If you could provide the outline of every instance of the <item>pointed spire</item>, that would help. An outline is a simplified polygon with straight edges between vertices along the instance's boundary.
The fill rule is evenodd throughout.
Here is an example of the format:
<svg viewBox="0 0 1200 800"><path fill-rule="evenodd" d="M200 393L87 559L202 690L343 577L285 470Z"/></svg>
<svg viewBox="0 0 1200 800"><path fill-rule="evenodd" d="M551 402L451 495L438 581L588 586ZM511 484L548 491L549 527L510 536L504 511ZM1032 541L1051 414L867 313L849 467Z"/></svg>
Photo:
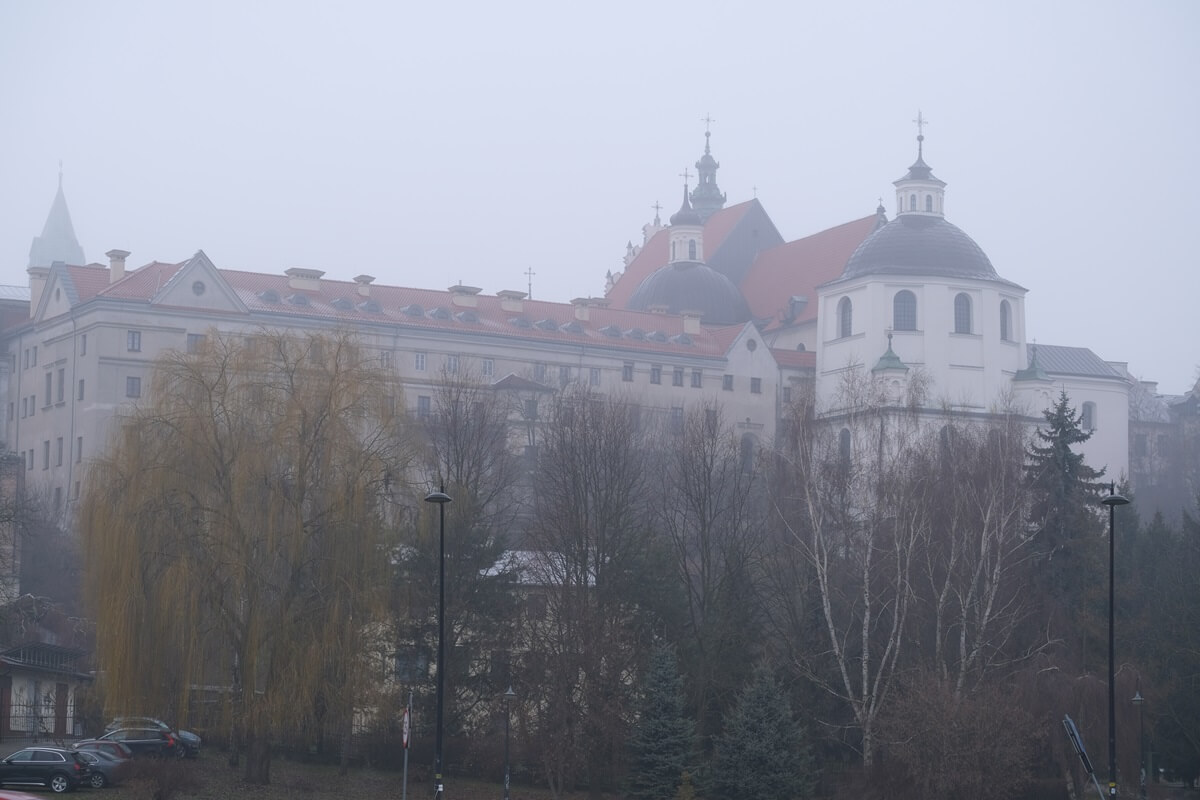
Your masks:
<svg viewBox="0 0 1200 800"><path fill-rule="evenodd" d="M687 179L690 177L686 169L682 175L680 176L684 178L683 191L683 198L680 210L670 217L669 221L671 226L687 225L702 225L702 220L700 216L690 203Z"/></svg>
<svg viewBox="0 0 1200 800"><path fill-rule="evenodd" d="M48 267L57 260L69 264L81 265L85 263L85 257L76 237L64 194L62 165L60 160L57 191L41 235L33 238L30 251L29 267Z"/></svg>
<svg viewBox="0 0 1200 800"><path fill-rule="evenodd" d="M1038 381L1049 382L1050 378L1039 365L1037 357L1037 345L1034 343L1029 345L1030 359L1027 367L1016 372L1013 378L1014 381Z"/></svg>
<svg viewBox="0 0 1200 800"><path fill-rule="evenodd" d="M720 165L712 156L710 142L712 117L707 115L701 120L706 124L704 154L695 164L698 172L698 183L691 195L691 201L702 222L706 222L709 217L724 206L727 196L720 191L716 181L716 172Z"/></svg>
<svg viewBox="0 0 1200 800"><path fill-rule="evenodd" d="M894 182L897 189L897 204L896 211L898 216L908 215L943 216L944 192L945 182L935 177L931 169L923 160L923 129L928 123L920 111L914 121L918 128L917 142L918 150L916 161L912 164L904 177Z"/></svg>

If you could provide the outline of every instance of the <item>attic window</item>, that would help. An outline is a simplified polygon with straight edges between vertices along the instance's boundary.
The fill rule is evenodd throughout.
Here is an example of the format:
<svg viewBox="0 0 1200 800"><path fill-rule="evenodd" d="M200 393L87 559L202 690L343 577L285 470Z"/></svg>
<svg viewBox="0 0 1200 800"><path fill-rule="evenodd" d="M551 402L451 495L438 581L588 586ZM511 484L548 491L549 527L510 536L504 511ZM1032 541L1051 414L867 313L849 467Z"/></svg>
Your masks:
<svg viewBox="0 0 1200 800"><path fill-rule="evenodd" d="M631 339L641 341L646 338L646 334L644 330L635 327L626 332L626 336Z"/></svg>
<svg viewBox="0 0 1200 800"><path fill-rule="evenodd" d="M352 301L344 297L340 297L331 301L331 305L339 310L348 311L353 309L354 305Z"/></svg>
<svg viewBox="0 0 1200 800"><path fill-rule="evenodd" d="M547 319L542 319L535 323L535 326L542 330L549 331L555 331L558 329L558 325L553 320Z"/></svg>
<svg viewBox="0 0 1200 800"><path fill-rule="evenodd" d="M280 303L280 296L278 292L274 290L268 289L259 293L258 296L263 302L272 303Z"/></svg>
<svg viewBox="0 0 1200 800"><path fill-rule="evenodd" d="M292 294L286 300L291 304L298 306L309 306L310 302L307 295L299 294Z"/></svg>
<svg viewBox="0 0 1200 800"><path fill-rule="evenodd" d="M459 321L465 323L476 323L479 321L478 316L473 310L465 310L455 314L455 318Z"/></svg>
<svg viewBox="0 0 1200 800"><path fill-rule="evenodd" d="M581 334L584 332L581 324L577 320L573 320L563 325L562 325L560 329L565 332L577 334Z"/></svg>
<svg viewBox="0 0 1200 800"><path fill-rule="evenodd" d="M451 312L443 307L438 307L433 309L428 313L430 318L442 320L447 320L451 318Z"/></svg>
<svg viewBox="0 0 1200 800"><path fill-rule="evenodd" d="M681 333L681 334L671 337L671 341L677 344L688 346L693 344L691 337L685 333Z"/></svg>
<svg viewBox="0 0 1200 800"><path fill-rule="evenodd" d="M531 324L527 318L521 317L515 317L510 319L509 318L509 323L515 327L526 329L531 328Z"/></svg>
<svg viewBox="0 0 1200 800"><path fill-rule="evenodd" d="M666 342L668 339L667 335L661 331L652 331L647 337L649 340L662 343Z"/></svg>
<svg viewBox="0 0 1200 800"><path fill-rule="evenodd" d="M206 290L206 286L204 282L199 280L193 281L192 288L193 294L200 296L204 294Z"/></svg>
<svg viewBox="0 0 1200 800"><path fill-rule="evenodd" d="M402 309L404 314L411 317L424 317L424 309L418 304L410 304Z"/></svg>
<svg viewBox="0 0 1200 800"><path fill-rule="evenodd" d="M381 313L381 308L378 302L374 300L366 300L357 306L358 310L367 313Z"/></svg>

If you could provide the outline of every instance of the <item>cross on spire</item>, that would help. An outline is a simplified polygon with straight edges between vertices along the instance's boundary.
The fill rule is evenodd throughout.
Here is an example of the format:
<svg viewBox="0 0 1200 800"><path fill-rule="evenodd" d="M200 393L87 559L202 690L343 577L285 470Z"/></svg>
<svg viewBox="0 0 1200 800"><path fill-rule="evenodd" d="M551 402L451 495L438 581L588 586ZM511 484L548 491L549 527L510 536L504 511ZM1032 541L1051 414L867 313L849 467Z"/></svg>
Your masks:
<svg viewBox="0 0 1200 800"><path fill-rule="evenodd" d="M531 267L526 270L524 274L526 275L528 283L527 285L528 291L527 290L528 299L532 299L532 277L536 274Z"/></svg>
<svg viewBox="0 0 1200 800"><path fill-rule="evenodd" d="M912 121L918 126L918 138L923 140L923 127L928 124L928 120L924 118L921 111L919 109L917 118Z"/></svg>
<svg viewBox="0 0 1200 800"><path fill-rule="evenodd" d="M685 189L688 184L688 181L691 176L686 167L685 166L685 170L679 176L683 178L685 183Z"/></svg>
<svg viewBox="0 0 1200 800"><path fill-rule="evenodd" d="M711 123L715 121L711 116L711 115L706 113L705 117L700 120L706 124L706 135L710 132Z"/></svg>

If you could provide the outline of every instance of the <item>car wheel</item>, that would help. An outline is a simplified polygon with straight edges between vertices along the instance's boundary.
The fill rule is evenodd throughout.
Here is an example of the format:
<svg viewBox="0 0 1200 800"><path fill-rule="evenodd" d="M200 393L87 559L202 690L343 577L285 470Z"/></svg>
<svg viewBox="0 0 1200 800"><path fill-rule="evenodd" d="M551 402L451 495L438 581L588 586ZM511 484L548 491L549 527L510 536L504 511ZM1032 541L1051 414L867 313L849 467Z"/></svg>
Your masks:
<svg viewBox="0 0 1200 800"><path fill-rule="evenodd" d="M187 756L187 748L180 744L177 744L175 748L175 754L177 758L182 759Z"/></svg>
<svg viewBox="0 0 1200 800"><path fill-rule="evenodd" d="M56 793L64 793L72 789L70 780L66 774L62 773L56 773L50 778L49 788Z"/></svg>
<svg viewBox="0 0 1200 800"><path fill-rule="evenodd" d="M99 789L104 788L107 784L107 779L101 772L92 772L90 779L90 786L95 789Z"/></svg>

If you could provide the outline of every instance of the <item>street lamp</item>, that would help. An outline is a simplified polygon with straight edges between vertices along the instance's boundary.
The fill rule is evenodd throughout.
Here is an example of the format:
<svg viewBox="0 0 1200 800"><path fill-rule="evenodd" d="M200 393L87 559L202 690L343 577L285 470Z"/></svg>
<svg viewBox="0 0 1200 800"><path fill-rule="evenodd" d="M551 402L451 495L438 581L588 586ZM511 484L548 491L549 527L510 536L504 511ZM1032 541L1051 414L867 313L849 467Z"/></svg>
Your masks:
<svg viewBox="0 0 1200 800"><path fill-rule="evenodd" d="M1109 565L1108 624L1108 750L1109 761L1108 768L1109 792L1111 797L1117 797L1116 768L1115 696L1114 605L1114 552L1115 530L1115 506L1129 504L1129 499L1115 493L1115 482L1110 484L1110 494L1100 501L1109 507Z"/></svg>
<svg viewBox="0 0 1200 800"><path fill-rule="evenodd" d="M1139 685L1131 702L1137 707L1139 715L1139 780L1140 784L1139 794L1141 798L1145 798L1147 790L1147 774L1145 757L1144 738L1143 710L1144 698L1140 693L1140 676L1139 678Z"/></svg>
<svg viewBox="0 0 1200 800"><path fill-rule="evenodd" d="M505 709L505 735L504 758L504 773L503 800L510 800L510 752L509 748L510 736L510 703L517 696L510 685L503 696Z"/></svg>
<svg viewBox="0 0 1200 800"><path fill-rule="evenodd" d="M439 505L439 571L438 638L435 733L435 798L440 799L443 795L442 771L443 767L443 718L445 655L445 549L444 545L445 533L445 505L451 501L450 497L444 493L444 485L439 491L429 493L423 500Z"/></svg>

